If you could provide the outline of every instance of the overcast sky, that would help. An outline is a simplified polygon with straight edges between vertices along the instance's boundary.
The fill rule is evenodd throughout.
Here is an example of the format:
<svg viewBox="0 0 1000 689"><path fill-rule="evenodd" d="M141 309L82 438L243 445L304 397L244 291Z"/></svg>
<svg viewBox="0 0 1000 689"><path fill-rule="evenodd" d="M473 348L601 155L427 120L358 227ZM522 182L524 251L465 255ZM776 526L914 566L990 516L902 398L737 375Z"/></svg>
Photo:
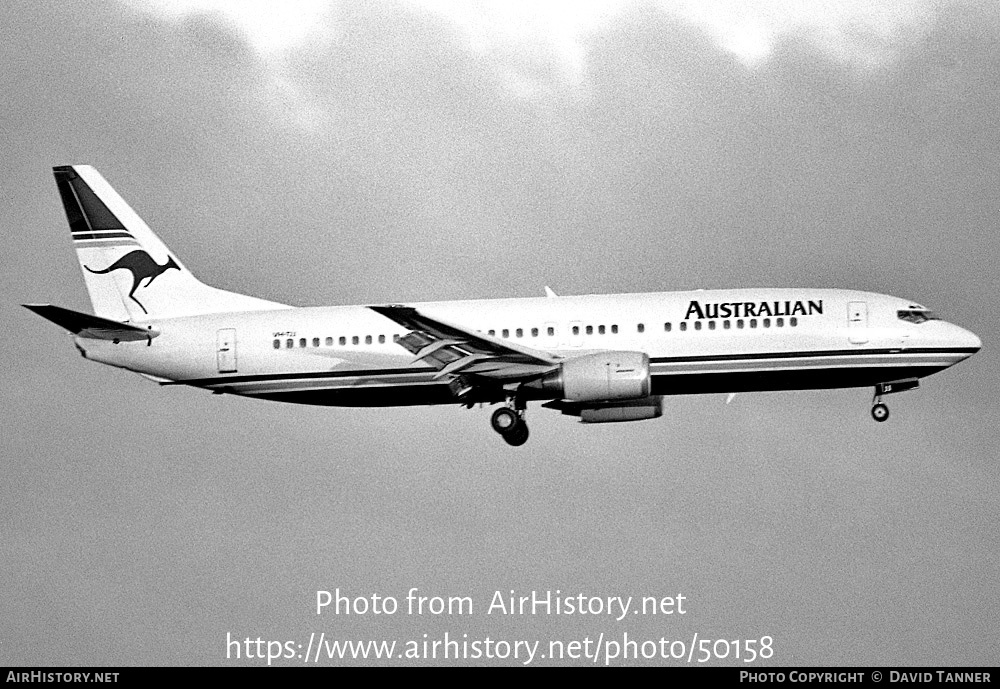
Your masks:
<svg viewBox="0 0 1000 689"><path fill-rule="evenodd" d="M1000 607L1000 404L997 400L1000 191L1000 8L993 0L808 3L769 1L570 3L381 2L11 1L0 4L0 196L2 321L8 362L3 374L0 503L0 665L226 664L226 635L307 643L311 631L345 639L480 638L572 641L583 637L774 639L773 664L996 664ZM857 288L922 302L983 338L982 353L889 401L890 422L872 423L868 389L667 399L664 419L589 427L533 406L529 445L511 449L489 429L488 411L446 407L373 410L298 407L156 386L130 374L82 360L64 332L18 306L27 301L90 309L50 168L69 163L94 164L196 275L220 287L301 306L542 295L544 284L566 294L760 286ZM485 616L494 590L608 596L686 596L688 614L669 618ZM473 617L315 616L315 591L339 588L356 596L469 595L476 605Z"/></svg>

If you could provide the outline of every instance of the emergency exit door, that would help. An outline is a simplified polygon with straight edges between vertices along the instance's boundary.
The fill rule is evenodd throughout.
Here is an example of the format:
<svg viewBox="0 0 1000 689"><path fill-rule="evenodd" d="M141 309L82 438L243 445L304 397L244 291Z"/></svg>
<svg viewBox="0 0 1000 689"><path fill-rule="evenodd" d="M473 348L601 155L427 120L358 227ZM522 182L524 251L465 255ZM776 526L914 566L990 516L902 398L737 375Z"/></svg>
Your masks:
<svg viewBox="0 0 1000 689"><path fill-rule="evenodd" d="M217 336L217 363L219 373L231 373L237 371L236 336L235 329L219 329Z"/></svg>
<svg viewBox="0 0 1000 689"><path fill-rule="evenodd" d="M849 303L849 342L856 344L862 344L868 342L868 320L867 303L862 301L853 301Z"/></svg>

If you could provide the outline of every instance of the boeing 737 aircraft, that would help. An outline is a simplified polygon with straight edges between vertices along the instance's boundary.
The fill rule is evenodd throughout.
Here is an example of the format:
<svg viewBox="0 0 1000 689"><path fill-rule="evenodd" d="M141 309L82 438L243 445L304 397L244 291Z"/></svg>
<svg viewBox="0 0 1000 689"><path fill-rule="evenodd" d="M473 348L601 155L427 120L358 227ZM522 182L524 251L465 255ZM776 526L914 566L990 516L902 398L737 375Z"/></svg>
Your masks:
<svg viewBox="0 0 1000 689"><path fill-rule="evenodd" d="M976 354L982 344L974 333L942 320L919 304L882 294L835 289L745 289L616 295L558 296L546 287L547 297L425 303L297 308L210 287L197 280L93 167L80 165L53 168L95 315L46 304L24 306L73 333L76 348L87 359L133 371L164 385L184 385L262 399L330 406L375 406L501 403L491 416L492 427L510 446L527 442L526 407L533 400L588 423L637 421L662 416L662 397L675 394L874 387L872 418L881 422L889 417L882 396L917 387L919 380Z"/></svg>

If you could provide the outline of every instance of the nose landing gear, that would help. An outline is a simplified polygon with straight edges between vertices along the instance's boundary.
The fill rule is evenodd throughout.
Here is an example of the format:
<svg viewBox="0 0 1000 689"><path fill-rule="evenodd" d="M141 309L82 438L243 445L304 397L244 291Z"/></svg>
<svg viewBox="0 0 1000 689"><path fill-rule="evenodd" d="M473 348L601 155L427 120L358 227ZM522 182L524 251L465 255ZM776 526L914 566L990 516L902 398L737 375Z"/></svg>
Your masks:
<svg viewBox="0 0 1000 689"><path fill-rule="evenodd" d="M883 422L887 420L889 416L889 412L888 408L882 401L882 396L887 394L901 392L919 387L919 380L914 378L885 383L880 383L876 385L873 399L873 405L871 409L872 418L877 422Z"/></svg>
<svg viewBox="0 0 1000 689"><path fill-rule="evenodd" d="M525 404L515 398L512 405L501 407L494 411L491 417L491 426L510 446L521 446L527 442L529 435L528 428L524 418Z"/></svg>

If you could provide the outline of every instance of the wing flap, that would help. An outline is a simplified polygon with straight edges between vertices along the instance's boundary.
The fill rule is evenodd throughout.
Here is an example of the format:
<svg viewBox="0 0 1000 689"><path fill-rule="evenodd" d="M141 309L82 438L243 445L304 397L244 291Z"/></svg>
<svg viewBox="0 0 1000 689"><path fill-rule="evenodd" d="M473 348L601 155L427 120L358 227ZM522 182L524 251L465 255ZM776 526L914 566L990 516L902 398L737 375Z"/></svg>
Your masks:
<svg viewBox="0 0 1000 689"><path fill-rule="evenodd" d="M397 339L397 343L416 356L412 363L421 361L437 369L436 379L469 375L501 381L511 379L536 377L552 369L560 361L556 357L534 349L484 335L426 315L414 308L400 305L369 306L369 308L411 331Z"/></svg>

